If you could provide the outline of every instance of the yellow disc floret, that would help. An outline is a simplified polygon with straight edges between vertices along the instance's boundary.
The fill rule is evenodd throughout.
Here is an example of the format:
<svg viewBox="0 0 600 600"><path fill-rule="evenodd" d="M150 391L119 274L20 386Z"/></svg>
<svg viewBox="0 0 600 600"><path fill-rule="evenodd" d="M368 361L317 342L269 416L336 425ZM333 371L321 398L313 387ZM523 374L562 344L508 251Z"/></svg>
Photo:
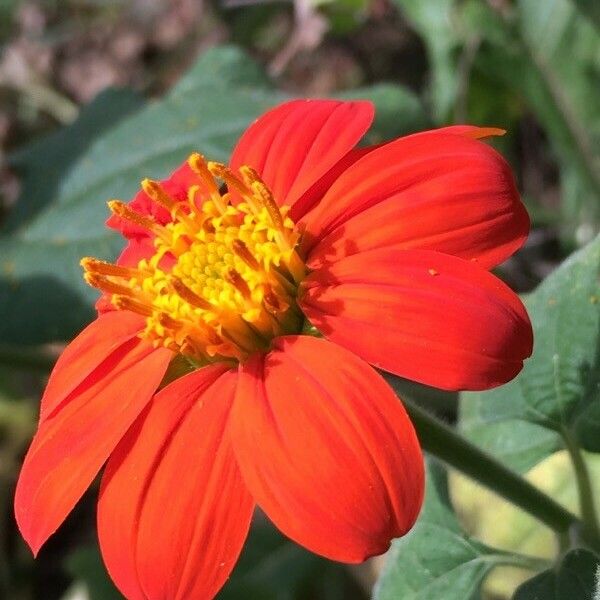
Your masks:
<svg viewBox="0 0 600 600"><path fill-rule="evenodd" d="M142 336L157 346L163 346L202 362L221 360L243 360L253 352L267 349L275 336L299 331L302 320L296 302L297 285L304 276L305 267L297 252L299 235L288 213L288 207L279 207L265 184L252 168L244 166L236 174L220 163L206 163L200 154L192 154L187 162L198 178L198 184L189 188L187 201L177 201L170 196L159 182L148 180L142 182L143 189L152 200L169 211L172 220L164 226L150 216L139 214L120 201L110 201L109 205L113 213L149 231L154 237L155 252L150 258L141 260L135 268L125 267L89 258L82 259L86 281L109 295L112 303L117 309L133 311L147 318ZM217 180L227 185L228 192L221 193Z"/></svg>

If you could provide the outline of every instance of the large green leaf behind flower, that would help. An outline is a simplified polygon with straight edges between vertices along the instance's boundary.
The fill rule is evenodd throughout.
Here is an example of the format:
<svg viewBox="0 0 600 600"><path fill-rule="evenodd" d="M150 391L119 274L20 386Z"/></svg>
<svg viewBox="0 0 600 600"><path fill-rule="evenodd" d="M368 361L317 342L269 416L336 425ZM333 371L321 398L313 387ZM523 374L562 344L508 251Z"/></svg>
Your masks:
<svg viewBox="0 0 600 600"><path fill-rule="evenodd" d="M445 470L438 463L429 462L425 503L416 526L404 537L394 541L381 576L376 586L374 596L375 600L430 600L440 598L446 600L473 600L479 597L479 590L484 579L494 567L505 565L519 565L519 558L509 553L494 549L466 535L458 522L449 499Z"/></svg>
<svg viewBox="0 0 600 600"><path fill-rule="evenodd" d="M562 438L567 436L589 451L600 452L600 236L587 246L574 254L552 274L525 300L534 328L534 352L519 376L509 384L487 392L462 394L460 428L473 441L481 445L519 471L525 471L563 445Z"/></svg>

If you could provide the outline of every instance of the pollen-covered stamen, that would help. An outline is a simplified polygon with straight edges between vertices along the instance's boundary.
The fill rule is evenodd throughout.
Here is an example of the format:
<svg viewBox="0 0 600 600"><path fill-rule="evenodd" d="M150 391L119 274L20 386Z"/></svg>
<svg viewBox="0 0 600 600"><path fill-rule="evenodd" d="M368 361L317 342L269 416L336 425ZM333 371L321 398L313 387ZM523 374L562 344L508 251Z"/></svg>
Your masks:
<svg viewBox="0 0 600 600"><path fill-rule="evenodd" d="M253 270L257 271L261 268L258 262L250 252L247 246L242 240L236 239L232 243L232 249L235 254L244 261L245 264Z"/></svg>
<svg viewBox="0 0 600 600"><path fill-rule="evenodd" d="M251 300L251 292L249 287L247 283L238 272L234 269L230 269L225 275L225 279L230 283L237 289L245 300Z"/></svg>
<svg viewBox="0 0 600 600"><path fill-rule="evenodd" d="M288 304L284 302L281 296L277 295L270 286L264 286L266 287L264 295L263 302L268 311L272 314L277 315L285 312L289 308Z"/></svg>
<svg viewBox="0 0 600 600"><path fill-rule="evenodd" d="M152 308L149 304L140 301L128 296L116 295L112 297L112 303L118 310L127 310L146 317L150 317L153 313Z"/></svg>
<svg viewBox="0 0 600 600"><path fill-rule="evenodd" d="M143 228L152 233L156 236L161 238L167 242L171 242L171 237L164 227L151 218L140 214L130 208L124 203L118 200L112 200L108 202L108 206L112 213L120 218L128 221Z"/></svg>
<svg viewBox="0 0 600 600"><path fill-rule="evenodd" d="M145 272L145 271L135 268L127 267L110 263L97 259L89 257L85 257L79 262L86 272L94 273L101 275L124 278L143 277Z"/></svg>
<svg viewBox="0 0 600 600"><path fill-rule="evenodd" d="M91 272L85 272L84 277L85 281L91 286L101 290L106 293L116 295L122 295L127 296L132 294L132 290L126 285L112 281L108 277Z"/></svg>
<svg viewBox="0 0 600 600"><path fill-rule="evenodd" d="M209 170L206 162L203 156L198 153L193 153L188 160L188 164L193 171L197 174L200 179L205 185L210 196L220 196L218 187L215 182L213 177Z"/></svg>
<svg viewBox="0 0 600 600"><path fill-rule="evenodd" d="M246 196L250 194L250 191L243 181L239 178L229 169L224 165L220 163L211 161L207 163L208 170L212 175L214 177L220 179L226 183L229 187L234 189L241 194Z"/></svg>
<svg viewBox="0 0 600 600"><path fill-rule="evenodd" d="M172 217L184 222L191 231L195 231L200 224L195 222L194 217L194 212L195 206L190 202L187 211L184 203L178 202L168 194L160 182L149 179L144 179L141 183L143 191L155 202L167 210L168 210Z"/></svg>
<svg viewBox="0 0 600 600"><path fill-rule="evenodd" d="M202 228L204 232L208 234L212 234L216 233L216 229L211 220L205 220L203 223Z"/></svg>
<svg viewBox="0 0 600 600"><path fill-rule="evenodd" d="M170 197L159 182L146 178L141 183L142 188L147 195L154 201L162 206L169 211L172 211L176 206L176 201Z"/></svg>
<svg viewBox="0 0 600 600"><path fill-rule="evenodd" d="M198 295L189 288L179 279L175 277L171 277L170 282L175 292L184 300L193 306L205 310L214 310L213 305Z"/></svg>
<svg viewBox="0 0 600 600"><path fill-rule="evenodd" d="M136 267L126 267L89 259L83 261L87 282L110 295L114 307L132 311L146 317L146 326L142 335L156 346L166 347L203 363L221 360L244 360L254 352L267 350L273 337L301 331L302 319L296 303L297 286L305 274L305 265L296 251L299 235L294 224L288 216L289 207L279 207L268 188L253 169L244 166L236 173L220 163L207 163L201 155L193 154L187 163L199 179L191 184L183 200L171 197L161 183L146 179L142 184L144 191L155 203L169 211L171 221L162 225L149 216L139 214L124 204L114 201L110 205L114 213L139 225L153 235L155 254L142 260ZM217 178L229 187L229 192L221 193Z"/></svg>

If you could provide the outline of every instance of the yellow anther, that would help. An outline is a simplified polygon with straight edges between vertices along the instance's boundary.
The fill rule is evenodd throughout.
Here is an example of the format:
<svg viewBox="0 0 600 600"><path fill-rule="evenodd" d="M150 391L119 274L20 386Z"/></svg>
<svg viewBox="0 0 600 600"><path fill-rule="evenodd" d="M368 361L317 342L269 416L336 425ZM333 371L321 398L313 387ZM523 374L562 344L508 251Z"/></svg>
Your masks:
<svg viewBox="0 0 600 600"><path fill-rule="evenodd" d="M213 234L217 231L215 227L211 221L207 219L207 220L204 221L202 225L202 229L207 233Z"/></svg>
<svg viewBox="0 0 600 600"><path fill-rule="evenodd" d="M171 242L171 238L163 226L158 223L152 218L140 214L130 208L124 202L117 200L112 200L107 203L112 213L119 217L137 225L149 231L158 237L162 238L167 242Z"/></svg>
<svg viewBox="0 0 600 600"><path fill-rule="evenodd" d="M212 304L196 294L179 279L176 277L171 277L170 282L176 293L184 300L193 306L205 310L213 310L214 308Z"/></svg>
<svg viewBox="0 0 600 600"><path fill-rule="evenodd" d="M252 183L252 188L261 206L262 206L266 209L273 224L280 232L283 228L283 219L279 209L270 191L262 181L256 181Z"/></svg>
<svg viewBox="0 0 600 600"><path fill-rule="evenodd" d="M253 183L257 181L262 181L261 177L258 174L256 170L251 167L247 165L244 165L239 168L239 171L242 176L244 182L248 188L251 188Z"/></svg>
<svg viewBox="0 0 600 600"><path fill-rule="evenodd" d="M128 296L124 296L114 295L112 298L112 303L118 310L127 310L146 317L152 316L153 312L151 306Z"/></svg>
<svg viewBox="0 0 600 600"><path fill-rule="evenodd" d="M192 153L188 159L188 164L194 173L196 173L206 186L210 194L218 194L218 187L216 184L204 158L200 153Z"/></svg>
<svg viewBox="0 0 600 600"><path fill-rule="evenodd" d="M265 286L265 290L263 302L264 302L265 306L269 312L276 314L284 312L289 308L289 304L284 301L280 296L275 293L269 285Z"/></svg>
<svg viewBox="0 0 600 600"><path fill-rule="evenodd" d="M228 168L223 164L211 161L207 165L208 169L213 176L220 179L226 183L229 187L234 189L244 196L251 194L251 192L241 179L240 179Z"/></svg>
<svg viewBox="0 0 600 600"><path fill-rule="evenodd" d="M155 202L170 212L172 216L176 217L181 221L185 223L190 230L195 230L198 226L185 210L183 202L178 202L168 194L160 182L148 179L144 179L141 183L143 191Z"/></svg>
<svg viewBox="0 0 600 600"><path fill-rule="evenodd" d="M106 293L113 294L131 296L132 294L132 289L124 285L112 281L105 276L90 272L85 272L84 277L85 281L91 286L100 290Z"/></svg>
<svg viewBox="0 0 600 600"><path fill-rule="evenodd" d="M165 313L160 313L157 318L158 322L164 327L168 329L180 329L182 325L181 322L173 318L169 315Z"/></svg>
<svg viewBox="0 0 600 600"><path fill-rule="evenodd" d="M250 252L246 244L240 239L234 239L232 243L232 249L235 254L244 261L244 263L254 271L257 271L261 268L258 262Z"/></svg>
<svg viewBox="0 0 600 600"><path fill-rule="evenodd" d="M97 259L89 257L81 259L80 264L86 272L95 273L102 275L124 278L131 278L143 276L143 271L137 268L126 267L110 263Z"/></svg>
<svg viewBox="0 0 600 600"><path fill-rule="evenodd" d="M231 269L225 273L225 279L230 283L237 289L245 300L249 300L251 297L251 292L248 284L236 270Z"/></svg>
<svg viewBox="0 0 600 600"><path fill-rule="evenodd" d="M155 202L170 211L175 207L176 203L174 199L170 197L161 184L157 181L145 178L141 183L143 191Z"/></svg>
<svg viewBox="0 0 600 600"><path fill-rule="evenodd" d="M114 215L129 221L150 231L154 232L155 228L160 227L158 223L151 218L140 214L131 209L131 208L121 201L117 200L112 200L107 203L109 208Z"/></svg>

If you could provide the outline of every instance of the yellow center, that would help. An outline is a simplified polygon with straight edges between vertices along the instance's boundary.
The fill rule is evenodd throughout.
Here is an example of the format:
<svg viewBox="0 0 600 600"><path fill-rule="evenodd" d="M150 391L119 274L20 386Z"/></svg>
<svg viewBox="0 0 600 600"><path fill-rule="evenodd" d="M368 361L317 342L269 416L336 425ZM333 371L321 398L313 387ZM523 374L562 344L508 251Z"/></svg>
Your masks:
<svg viewBox="0 0 600 600"><path fill-rule="evenodd" d="M155 254L149 259L141 260L134 269L89 258L82 259L86 282L110 295L112 304L118 309L133 311L146 317L146 326L142 335L157 347L163 346L202 363L224 360L243 360L253 352L267 350L273 337L300 331L303 319L296 303L297 286L305 274L305 267L296 250L299 235L292 220L287 216L289 207L279 208L267 187L254 170L244 165L236 174L220 163L205 162L200 154L192 154L187 162L199 178L200 184L189 187L187 202L176 202L157 181L143 180L142 187L152 200L170 211L172 221L163 226L150 217L135 212L121 201L110 201L109 205L113 213L147 229L154 234ZM230 192L221 193L216 180L224 182ZM237 203L231 203L231 192L236 194Z"/></svg>

